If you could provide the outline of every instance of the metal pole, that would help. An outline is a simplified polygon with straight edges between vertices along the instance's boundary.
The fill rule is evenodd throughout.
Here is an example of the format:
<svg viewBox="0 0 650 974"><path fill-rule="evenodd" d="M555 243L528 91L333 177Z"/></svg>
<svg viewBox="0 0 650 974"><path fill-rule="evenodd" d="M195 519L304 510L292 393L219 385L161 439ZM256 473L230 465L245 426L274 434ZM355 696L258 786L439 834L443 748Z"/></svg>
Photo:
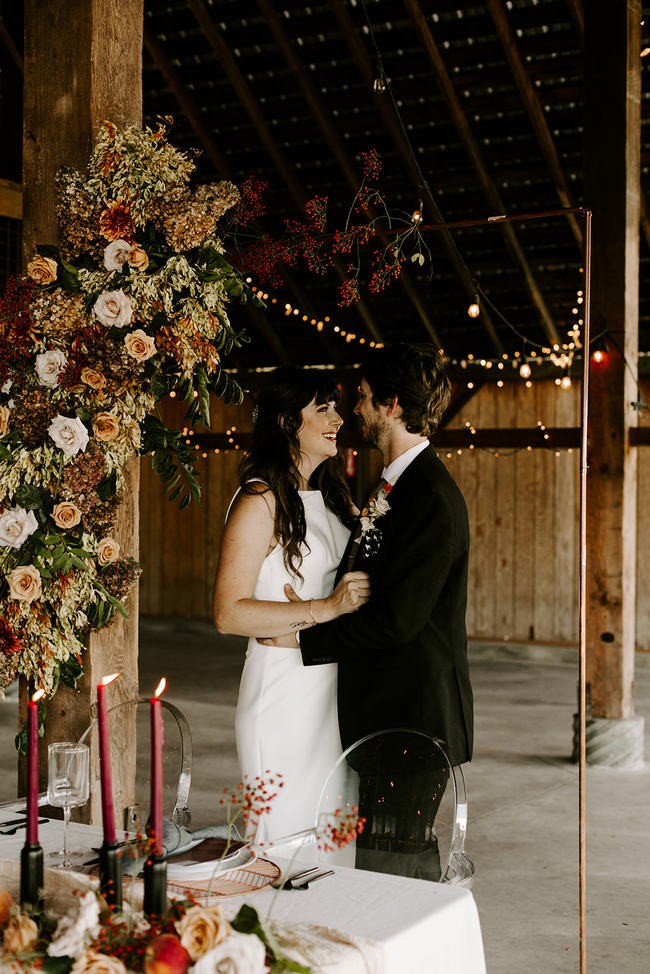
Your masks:
<svg viewBox="0 0 650 974"><path fill-rule="evenodd" d="M580 540L579 627L579 691L578 695L579 725L579 932L580 974L587 974L586 892L586 652L587 622L587 508L589 389L590 356L589 352L590 332L591 252L591 210L585 210L585 278L583 344L583 367L581 409L580 486Z"/></svg>

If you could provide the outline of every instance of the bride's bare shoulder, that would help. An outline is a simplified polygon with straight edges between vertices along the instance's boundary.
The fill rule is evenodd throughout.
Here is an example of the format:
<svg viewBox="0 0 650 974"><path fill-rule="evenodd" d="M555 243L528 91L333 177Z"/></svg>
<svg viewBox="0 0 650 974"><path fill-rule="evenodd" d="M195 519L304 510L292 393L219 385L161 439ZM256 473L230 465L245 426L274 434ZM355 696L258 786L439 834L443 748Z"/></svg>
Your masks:
<svg viewBox="0 0 650 974"><path fill-rule="evenodd" d="M274 494L270 486L261 480L249 481L240 489L233 502L230 511L230 517L234 516L253 517L258 518L266 515L274 519L276 506Z"/></svg>

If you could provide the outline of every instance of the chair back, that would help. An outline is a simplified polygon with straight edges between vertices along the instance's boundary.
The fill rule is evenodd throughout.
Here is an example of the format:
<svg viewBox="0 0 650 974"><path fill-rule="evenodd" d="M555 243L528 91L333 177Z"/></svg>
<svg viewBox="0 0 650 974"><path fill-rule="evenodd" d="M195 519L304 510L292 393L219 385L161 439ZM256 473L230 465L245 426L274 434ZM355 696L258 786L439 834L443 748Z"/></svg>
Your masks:
<svg viewBox="0 0 650 974"><path fill-rule="evenodd" d="M471 886L475 868L464 850L467 827L467 797L462 770L445 743L419 730L400 728L379 731L360 739L341 755L328 777L322 790L315 829L323 858L342 861L339 850L333 851L342 819L356 814L365 819L363 830L354 843L354 863L349 849L346 863L367 870L400 874L457 885Z"/></svg>
<svg viewBox="0 0 650 974"><path fill-rule="evenodd" d="M173 704L161 697L164 736L163 765L164 788L163 797L163 813L165 818L177 825L188 827L192 821L189 806L189 795L191 784L192 758L192 738L188 722L183 712ZM108 709L109 733L112 725L118 726L119 722L135 718L137 761L136 768L135 799L133 805L116 811L116 823L117 827L131 828L144 827L150 804L150 703L148 697L140 697L117 703ZM95 718L81 736L79 742L84 743L98 722ZM111 764L116 767L120 760L120 754L111 751ZM143 810L144 819L138 823L136 816L139 809ZM116 739L118 735L110 735Z"/></svg>

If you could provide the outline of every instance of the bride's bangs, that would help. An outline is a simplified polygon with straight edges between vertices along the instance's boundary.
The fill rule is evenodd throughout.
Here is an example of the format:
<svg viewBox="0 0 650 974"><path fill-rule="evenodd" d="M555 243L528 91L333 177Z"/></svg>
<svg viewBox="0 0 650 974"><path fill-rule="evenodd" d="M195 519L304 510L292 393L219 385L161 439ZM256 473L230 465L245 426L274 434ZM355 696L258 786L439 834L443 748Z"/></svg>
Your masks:
<svg viewBox="0 0 650 974"><path fill-rule="evenodd" d="M314 384L314 394L309 401L315 401L316 405L322 405L331 402L338 404L340 399L341 394L340 389L334 381L326 374L320 372L314 374L315 383Z"/></svg>

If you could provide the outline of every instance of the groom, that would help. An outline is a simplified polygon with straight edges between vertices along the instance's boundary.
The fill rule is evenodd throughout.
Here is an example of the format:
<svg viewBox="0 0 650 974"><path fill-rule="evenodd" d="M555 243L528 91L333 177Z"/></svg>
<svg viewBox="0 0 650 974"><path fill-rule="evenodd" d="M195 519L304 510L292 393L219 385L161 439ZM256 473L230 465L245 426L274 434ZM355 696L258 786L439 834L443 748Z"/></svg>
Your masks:
<svg viewBox="0 0 650 974"><path fill-rule="evenodd" d="M338 691L339 719L343 749L373 731L402 727L423 730L447 743L459 763L472 758L473 712L465 626L469 536L466 506L458 487L430 445L427 437L436 430L451 398L443 357L431 346L392 345L377 350L363 366L355 412L361 417L363 437L381 451L385 464L382 475L387 484L370 505L360 538L351 538L338 574L354 569L368 572L371 582L371 600L357 611L300 632L300 645L304 666L335 662L339 664Z"/></svg>

